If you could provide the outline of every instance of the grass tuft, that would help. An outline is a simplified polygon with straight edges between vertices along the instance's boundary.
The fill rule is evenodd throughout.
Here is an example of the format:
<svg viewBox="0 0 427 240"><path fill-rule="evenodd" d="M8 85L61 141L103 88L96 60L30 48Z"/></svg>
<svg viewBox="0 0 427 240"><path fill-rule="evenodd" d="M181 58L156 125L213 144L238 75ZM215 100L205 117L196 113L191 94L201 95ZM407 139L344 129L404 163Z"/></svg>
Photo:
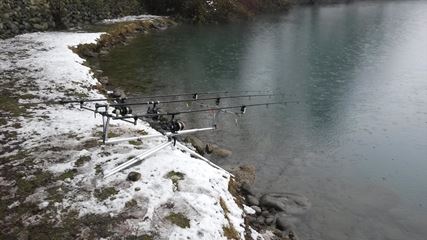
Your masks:
<svg viewBox="0 0 427 240"><path fill-rule="evenodd" d="M165 218L170 221L172 223L182 228L190 228L190 221L186 216L181 213L172 213Z"/></svg>

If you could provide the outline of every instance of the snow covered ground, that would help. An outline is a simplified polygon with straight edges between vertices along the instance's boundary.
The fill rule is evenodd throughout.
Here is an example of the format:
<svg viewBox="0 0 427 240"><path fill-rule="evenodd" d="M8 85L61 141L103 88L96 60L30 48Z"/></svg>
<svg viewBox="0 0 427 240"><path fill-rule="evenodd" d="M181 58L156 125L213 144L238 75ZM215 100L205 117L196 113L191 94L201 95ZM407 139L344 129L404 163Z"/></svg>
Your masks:
<svg viewBox="0 0 427 240"><path fill-rule="evenodd" d="M16 219L25 228L41 224L42 220L55 225L60 224L72 212L81 218L90 214L105 215L121 220L110 229L112 237L137 236L148 235L156 239L226 239L224 229L235 229L242 240L248 227L244 223L245 212L236 203L228 188L231 175L224 170L215 168L203 161L192 157L184 150L173 147L169 147L133 166L111 177L104 179L103 174L123 162L155 146L168 141L164 138L154 139L141 142L135 141L111 145L100 144L101 118L94 118L94 113L80 109L78 105L67 105L25 105L28 115L9 119L8 123L2 126L2 132L16 132L16 137L9 140L4 133L0 137L5 143L0 150L0 157L10 160L0 166L0 184L2 188L8 186L6 196L3 192L2 201L9 203L7 209L12 211L30 203L38 205L38 211ZM17 96L30 95L34 97L21 98L18 102L23 103L52 100L60 98L74 99L78 97L91 98L105 97L94 88L98 83L88 68L81 64L85 61L71 51L69 47L82 43L92 43L99 37L101 33L90 33L50 32L28 34L0 41L0 85L6 86L13 80L13 90ZM136 126L126 123L113 121L111 129L112 134L119 137L157 133L142 121ZM41 172L48 172L51 180L21 194L24 185L19 183L31 183L40 178ZM125 180L131 171L141 173L141 179L135 182ZM85 238L85 231L90 231L90 226L82 227L78 237ZM11 218L5 217L0 221L3 227ZM251 234L255 240L258 235L254 230ZM19 173L9 177L7 173ZM9 114L2 110L1 115Z"/></svg>
<svg viewBox="0 0 427 240"><path fill-rule="evenodd" d="M122 22L138 21L143 20L149 20L158 18L162 18L161 16L151 15L138 15L136 16L126 16L121 18L111 19L107 19L102 21L102 23L106 24L110 24Z"/></svg>

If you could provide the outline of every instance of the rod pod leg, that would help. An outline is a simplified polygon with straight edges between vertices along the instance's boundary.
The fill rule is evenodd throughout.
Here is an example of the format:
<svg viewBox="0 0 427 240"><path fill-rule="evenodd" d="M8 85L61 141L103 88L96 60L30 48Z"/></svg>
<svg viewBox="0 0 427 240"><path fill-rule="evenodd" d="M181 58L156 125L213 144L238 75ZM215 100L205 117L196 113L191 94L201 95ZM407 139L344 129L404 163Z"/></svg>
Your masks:
<svg viewBox="0 0 427 240"><path fill-rule="evenodd" d="M163 143L153 148L148 150L126 162L114 168L108 173L104 176L104 179L115 174L116 173L136 163L165 148L173 144L171 143L173 142L169 141L165 143Z"/></svg>

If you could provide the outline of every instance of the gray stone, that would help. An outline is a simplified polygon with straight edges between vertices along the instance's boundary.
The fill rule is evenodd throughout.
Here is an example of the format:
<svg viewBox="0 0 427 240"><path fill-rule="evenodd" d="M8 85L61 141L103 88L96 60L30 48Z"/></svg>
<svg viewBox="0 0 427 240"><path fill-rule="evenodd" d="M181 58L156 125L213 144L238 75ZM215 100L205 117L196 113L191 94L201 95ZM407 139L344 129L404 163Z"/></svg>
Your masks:
<svg viewBox="0 0 427 240"><path fill-rule="evenodd" d="M219 147L217 145L208 143L209 144L206 144L205 150L207 154L211 154L213 152L214 148L215 148Z"/></svg>
<svg viewBox="0 0 427 240"><path fill-rule="evenodd" d="M261 212L262 211L260 207L256 206L251 206L252 209L255 210L256 214L260 214Z"/></svg>
<svg viewBox="0 0 427 240"><path fill-rule="evenodd" d="M118 88L116 89L115 89L111 95L111 97L116 98L126 98L126 94L125 93L122 89Z"/></svg>
<svg viewBox="0 0 427 240"><path fill-rule="evenodd" d="M108 85L109 81L109 78L105 76L106 77L103 77L99 78L99 81L101 84Z"/></svg>
<svg viewBox="0 0 427 240"><path fill-rule="evenodd" d="M292 231L294 228L295 230L295 225L300 221L296 218L285 214L279 214L276 219L276 227L281 230L284 231Z"/></svg>
<svg viewBox="0 0 427 240"><path fill-rule="evenodd" d="M241 190L244 194L249 195L256 196L255 192L253 191L251 187L247 182L243 182L241 185Z"/></svg>
<svg viewBox="0 0 427 240"><path fill-rule="evenodd" d="M256 222L259 224L264 225L265 223L265 218L262 216L258 216Z"/></svg>
<svg viewBox="0 0 427 240"><path fill-rule="evenodd" d="M288 221L287 221L286 217L282 216L283 217L278 217L276 221L276 227L280 230L284 231L288 231L294 229L294 225Z"/></svg>
<svg viewBox="0 0 427 240"><path fill-rule="evenodd" d="M311 205L307 198L301 195L296 194L292 193L271 193L265 194L260 198L260 206L266 208L271 208L275 209L279 211L285 212L288 214L296 215L305 213L311 206Z"/></svg>
<svg viewBox="0 0 427 240"><path fill-rule="evenodd" d="M205 146L203 142L198 138L194 136L188 136L185 138L185 142L189 143L193 144L192 145L200 155L204 155L205 151Z"/></svg>
<svg viewBox="0 0 427 240"><path fill-rule="evenodd" d="M251 216L247 216L246 218L249 223L251 224L255 223L257 219L255 218L257 217Z"/></svg>
<svg viewBox="0 0 427 240"><path fill-rule="evenodd" d="M212 154L218 157L224 158L228 157L232 155L232 151L222 148L214 148L212 152Z"/></svg>
<svg viewBox="0 0 427 240"><path fill-rule="evenodd" d="M141 179L141 174L137 172L130 172L127 177L127 180L130 181L136 182L137 181L140 179Z"/></svg>
<svg viewBox="0 0 427 240"><path fill-rule="evenodd" d="M255 197L251 195L247 195L246 197L246 201L248 205L255 206L253 205L258 206L259 204L259 200Z"/></svg>
<svg viewBox="0 0 427 240"><path fill-rule="evenodd" d="M272 225L274 222L275 218L273 217L269 217L265 218L265 224L268 225Z"/></svg>
<svg viewBox="0 0 427 240"><path fill-rule="evenodd" d="M268 217L270 215L269 211L265 210L263 211L262 211L261 215L265 217Z"/></svg>

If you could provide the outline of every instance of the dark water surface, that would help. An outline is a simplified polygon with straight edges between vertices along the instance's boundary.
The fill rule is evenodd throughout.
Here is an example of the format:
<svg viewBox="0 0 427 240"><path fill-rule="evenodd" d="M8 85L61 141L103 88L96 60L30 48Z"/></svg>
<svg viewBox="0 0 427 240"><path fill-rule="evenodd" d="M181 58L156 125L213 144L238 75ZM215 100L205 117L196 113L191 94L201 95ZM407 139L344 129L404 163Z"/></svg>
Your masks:
<svg viewBox="0 0 427 240"><path fill-rule="evenodd" d="M261 17L249 23L208 26L180 26L169 30L140 37L129 46L118 48L102 60L101 67L114 83L132 92L149 94L219 90L271 89L287 93L286 100L302 100L303 104L252 109L241 119L225 113L221 118L221 130L212 134L201 134L202 139L230 147L234 153L231 158L214 160L221 165L249 163L258 167L256 188L261 192L281 191L302 193L311 200L313 207L301 220L297 230L302 239L344 240L383 239L427 240L427 2L415 1L403 1L295 8L287 14ZM186 117L191 127L207 126L211 118L208 113ZM256 102L252 100L227 101L227 103ZM275 101L271 98L258 101Z"/></svg>

